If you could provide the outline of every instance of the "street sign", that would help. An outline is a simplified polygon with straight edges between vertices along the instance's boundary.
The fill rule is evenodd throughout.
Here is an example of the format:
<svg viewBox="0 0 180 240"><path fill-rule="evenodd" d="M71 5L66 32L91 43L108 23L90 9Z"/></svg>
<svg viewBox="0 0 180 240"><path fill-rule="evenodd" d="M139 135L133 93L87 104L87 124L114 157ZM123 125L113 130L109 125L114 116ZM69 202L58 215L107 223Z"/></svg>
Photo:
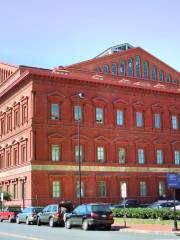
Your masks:
<svg viewBox="0 0 180 240"><path fill-rule="evenodd" d="M180 189L180 174L176 173L168 173L167 176L167 180L168 188L176 189Z"/></svg>

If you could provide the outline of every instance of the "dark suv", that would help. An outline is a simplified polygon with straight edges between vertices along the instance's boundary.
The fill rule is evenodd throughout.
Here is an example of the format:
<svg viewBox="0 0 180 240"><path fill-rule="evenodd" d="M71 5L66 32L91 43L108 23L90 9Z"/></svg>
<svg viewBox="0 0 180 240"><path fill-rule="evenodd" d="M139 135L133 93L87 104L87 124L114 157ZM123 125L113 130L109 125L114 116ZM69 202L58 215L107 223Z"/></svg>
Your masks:
<svg viewBox="0 0 180 240"><path fill-rule="evenodd" d="M135 199L127 199L122 201L118 204L116 204L111 207L111 209L118 208L125 208L123 207L130 208L135 208L140 207L140 203Z"/></svg>
<svg viewBox="0 0 180 240"><path fill-rule="evenodd" d="M98 227L103 227L106 229L111 229L111 226L114 222L113 215L110 209L107 205L108 204L95 203L91 203L93 204L83 204L76 207L72 213L66 214L65 225L65 227L69 229L73 226L81 226L84 230L88 230L91 226Z"/></svg>
<svg viewBox="0 0 180 240"><path fill-rule="evenodd" d="M54 204L46 206L42 211L43 212L38 213L37 218L37 225L39 226L42 224L49 224L50 227L54 227L56 225L64 225L64 219L63 221L64 214L73 210L73 207L71 202L62 202L58 204Z"/></svg>

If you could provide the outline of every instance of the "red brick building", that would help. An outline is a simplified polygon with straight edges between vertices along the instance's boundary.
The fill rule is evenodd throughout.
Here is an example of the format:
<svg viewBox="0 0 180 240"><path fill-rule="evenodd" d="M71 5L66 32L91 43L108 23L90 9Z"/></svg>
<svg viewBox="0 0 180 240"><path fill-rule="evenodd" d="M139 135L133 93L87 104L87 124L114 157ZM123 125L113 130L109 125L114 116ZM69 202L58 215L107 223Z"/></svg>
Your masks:
<svg viewBox="0 0 180 240"><path fill-rule="evenodd" d="M127 198L136 198L143 202L151 202L162 196L171 197L172 193L167 189L166 176L168 172L180 172L180 73L144 50L126 44L111 48L93 59L66 67L57 67L53 69L44 69L0 63L0 189L11 193L13 199L11 204L32 205L44 205L61 200L71 200L77 204L79 196L79 156L81 160L82 198L83 202L101 201L106 202L119 202L122 197L122 186L127 185ZM78 143L78 117L82 118L80 124L80 143ZM84 98L79 98L78 93L84 93ZM180 196L177 190L177 199Z"/></svg>

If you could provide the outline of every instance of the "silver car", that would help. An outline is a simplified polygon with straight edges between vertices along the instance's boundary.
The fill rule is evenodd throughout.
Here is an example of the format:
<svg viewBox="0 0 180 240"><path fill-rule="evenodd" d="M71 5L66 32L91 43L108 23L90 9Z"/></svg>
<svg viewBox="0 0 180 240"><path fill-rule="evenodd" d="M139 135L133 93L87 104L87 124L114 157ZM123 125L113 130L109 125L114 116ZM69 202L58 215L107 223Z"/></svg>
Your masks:
<svg viewBox="0 0 180 240"><path fill-rule="evenodd" d="M42 211L43 207L26 207L28 208L24 208L21 213L18 214L16 218L16 222L19 224L24 222L25 223L28 225L31 224L36 224L37 222L37 214Z"/></svg>

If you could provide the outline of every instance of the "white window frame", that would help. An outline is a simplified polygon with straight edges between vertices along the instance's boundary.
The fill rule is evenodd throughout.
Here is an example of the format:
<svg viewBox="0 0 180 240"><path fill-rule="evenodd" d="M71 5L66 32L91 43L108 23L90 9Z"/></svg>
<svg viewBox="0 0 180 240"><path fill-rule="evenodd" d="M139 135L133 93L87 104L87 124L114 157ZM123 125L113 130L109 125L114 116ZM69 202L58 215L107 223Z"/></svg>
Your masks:
<svg viewBox="0 0 180 240"><path fill-rule="evenodd" d="M97 160L101 162L104 162L105 158L105 151L104 146L98 146L97 149Z"/></svg>
<svg viewBox="0 0 180 240"><path fill-rule="evenodd" d="M126 160L126 149L122 147L118 148L118 162L121 164L125 164Z"/></svg>
<svg viewBox="0 0 180 240"><path fill-rule="evenodd" d="M52 144L51 147L51 158L53 162L57 162L60 161L60 146L57 144Z"/></svg>
<svg viewBox="0 0 180 240"><path fill-rule="evenodd" d="M144 164L145 162L145 152L143 148L139 148L138 151L138 163L140 164Z"/></svg>
<svg viewBox="0 0 180 240"><path fill-rule="evenodd" d="M59 198L61 195L61 185L59 181L53 181L52 184L52 197L55 198Z"/></svg>
<svg viewBox="0 0 180 240"><path fill-rule="evenodd" d="M59 104L57 103L51 103L51 119L54 120L59 120L60 118Z"/></svg>
<svg viewBox="0 0 180 240"><path fill-rule="evenodd" d="M143 127L143 113L139 111L137 111L136 114L136 126L139 128Z"/></svg>
<svg viewBox="0 0 180 240"><path fill-rule="evenodd" d="M156 129L160 129L161 127L161 114L159 113L155 113L154 116L154 126Z"/></svg>
<svg viewBox="0 0 180 240"><path fill-rule="evenodd" d="M122 126L124 125L124 111L122 110L117 110L117 125Z"/></svg>
<svg viewBox="0 0 180 240"><path fill-rule="evenodd" d="M142 197L146 197L147 195L147 183L144 181L140 181L140 196Z"/></svg>
<svg viewBox="0 0 180 240"><path fill-rule="evenodd" d="M164 162L164 157L163 150L161 149L157 149L156 152L156 163L159 164L163 164Z"/></svg>
<svg viewBox="0 0 180 240"><path fill-rule="evenodd" d="M174 150L174 164L176 165L180 165L180 151L178 150Z"/></svg>
<svg viewBox="0 0 180 240"><path fill-rule="evenodd" d="M101 125L104 121L104 109L99 107L96 107L96 123L101 123Z"/></svg>
<svg viewBox="0 0 180 240"><path fill-rule="evenodd" d="M75 159L77 163L79 160L79 146L77 145L75 145ZM80 146L80 159L81 163L83 159L83 148L81 144Z"/></svg>
<svg viewBox="0 0 180 240"><path fill-rule="evenodd" d="M171 117L172 129L177 130L178 128L178 119L176 115L172 115Z"/></svg>
<svg viewBox="0 0 180 240"><path fill-rule="evenodd" d="M74 119L75 121L82 120L82 109L81 105L75 105L74 108Z"/></svg>

